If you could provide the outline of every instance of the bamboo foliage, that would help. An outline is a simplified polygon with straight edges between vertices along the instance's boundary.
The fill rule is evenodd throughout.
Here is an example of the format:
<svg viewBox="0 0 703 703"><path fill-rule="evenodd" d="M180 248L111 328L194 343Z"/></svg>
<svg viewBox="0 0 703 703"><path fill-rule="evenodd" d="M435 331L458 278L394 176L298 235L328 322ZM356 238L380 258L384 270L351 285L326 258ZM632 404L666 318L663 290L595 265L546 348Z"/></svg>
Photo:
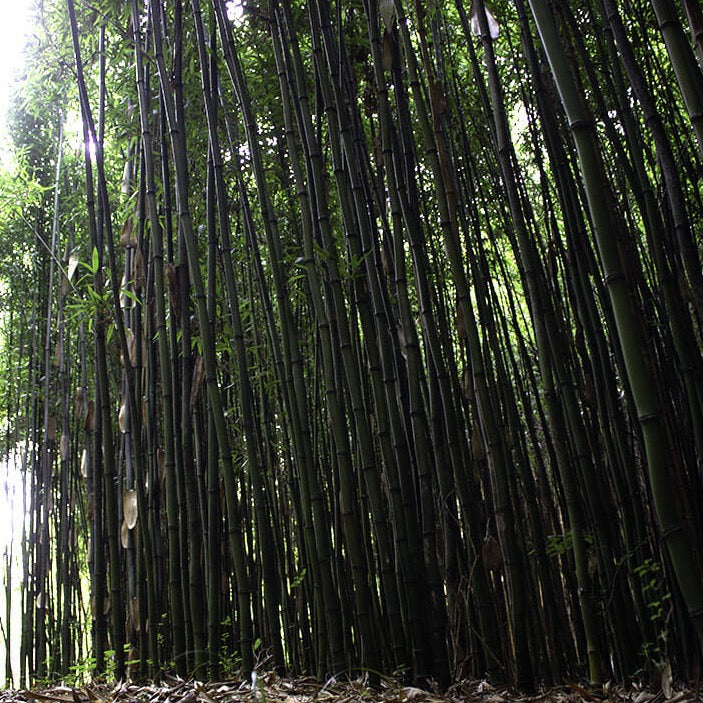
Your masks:
<svg viewBox="0 0 703 703"><path fill-rule="evenodd" d="M433 4L400 0L243 4L214 0L81 4L46 3L45 36L37 38L46 66L72 56L61 110L82 115L82 154L69 140L24 129L28 172L54 194L54 202L30 200L0 217L2 231L17 238L15 217L34 218L32 254L15 271L2 250L3 275L13 286L32 282L3 325L8 371L1 376L9 428L5 451L22 450L29 498L23 586L22 680L76 674L75 658L90 655L88 668L121 676L218 676L265 667L325 676L364 670L373 683L382 671L444 686L463 676L487 676L527 688L579 672L596 681L697 671L703 629L700 506L703 401L700 388L703 299L700 240L698 64L674 4L591 0L578 8L535 0ZM687 4L692 40L699 38L696 9Z"/></svg>

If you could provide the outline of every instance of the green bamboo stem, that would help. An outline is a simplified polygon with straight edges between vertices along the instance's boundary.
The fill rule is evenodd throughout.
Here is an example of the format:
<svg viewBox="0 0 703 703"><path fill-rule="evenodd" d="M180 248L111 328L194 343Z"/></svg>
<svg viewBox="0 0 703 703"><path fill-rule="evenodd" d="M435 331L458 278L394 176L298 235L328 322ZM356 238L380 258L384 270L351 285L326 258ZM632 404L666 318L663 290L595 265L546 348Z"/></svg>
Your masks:
<svg viewBox="0 0 703 703"><path fill-rule="evenodd" d="M605 280L612 305L626 371L644 440L650 481L663 541L667 546L679 584L699 639L703 642L703 595L694 550L697 546L691 544L684 525L680 505L683 496L677 494L676 484L681 470L676 450L669 439L668 422L657 385L659 380L649 342L644 336L636 312L631 305L629 292L618 248L623 228L609 194L609 186L604 171L594 126L576 89L552 14L544 0L530 0L530 4L568 119L577 150Z"/></svg>

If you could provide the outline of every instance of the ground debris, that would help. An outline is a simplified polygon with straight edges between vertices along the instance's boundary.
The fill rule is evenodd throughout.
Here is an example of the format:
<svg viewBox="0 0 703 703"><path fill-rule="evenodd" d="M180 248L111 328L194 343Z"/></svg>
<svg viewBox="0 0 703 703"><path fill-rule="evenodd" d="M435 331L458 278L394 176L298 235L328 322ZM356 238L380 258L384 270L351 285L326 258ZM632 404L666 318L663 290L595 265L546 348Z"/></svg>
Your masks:
<svg viewBox="0 0 703 703"><path fill-rule="evenodd" d="M260 673L253 686L249 679L209 682L168 677L158 683L139 684L131 681L108 684L96 682L82 686L59 686L29 690L0 690L0 703L629 703L703 703L702 691L690 687L672 686L668 692L650 690L636 685L625 687L608 684L596 687L569 682L531 694L521 693L504 686L494 686L483 680L469 680L456 683L445 693L408 686L391 679L383 679L380 688L372 688L365 677L350 680L332 678L323 683L308 677L285 679L271 673Z"/></svg>

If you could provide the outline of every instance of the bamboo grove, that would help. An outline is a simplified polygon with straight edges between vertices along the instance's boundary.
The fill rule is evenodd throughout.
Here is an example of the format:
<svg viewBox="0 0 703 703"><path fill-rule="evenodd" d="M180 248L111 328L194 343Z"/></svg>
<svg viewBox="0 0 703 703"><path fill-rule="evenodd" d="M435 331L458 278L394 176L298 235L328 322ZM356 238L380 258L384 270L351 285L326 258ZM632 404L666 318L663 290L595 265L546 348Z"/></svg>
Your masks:
<svg viewBox="0 0 703 703"><path fill-rule="evenodd" d="M5 554L6 585L20 569L21 592L8 588L2 617L9 669L11 648L17 646L23 681L65 677L84 661L88 671L147 678L164 671L201 678L261 667L322 677L365 671L442 684L469 675L528 687L577 675L596 681L699 675L703 640L703 14L696 0L45 0L39 4L33 51L11 123L21 169L2 186L4 454L13 458L25 482L25 531L20 555ZM9 601L19 599L21 632L9 635Z"/></svg>

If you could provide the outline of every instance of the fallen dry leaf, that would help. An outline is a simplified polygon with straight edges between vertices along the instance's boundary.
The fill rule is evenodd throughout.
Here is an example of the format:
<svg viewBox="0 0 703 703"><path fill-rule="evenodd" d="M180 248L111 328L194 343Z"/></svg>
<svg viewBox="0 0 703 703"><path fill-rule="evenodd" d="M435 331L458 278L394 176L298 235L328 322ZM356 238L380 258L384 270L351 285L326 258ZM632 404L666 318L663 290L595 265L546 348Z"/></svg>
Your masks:
<svg viewBox="0 0 703 703"><path fill-rule="evenodd" d="M456 683L444 694L406 685L394 679L383 678L378 688L371 688L367 677L362 676L352 680L330 679L323 684L308 677L284 679L273 673L260 671L258 677L257 690L253 690L249 677L217 682L185 681L176 677L167 677L159 683L138 684L131 681L109 684L97 682L81 687L58 686L31 690L0 691L0 703L136 703L262 703L320 703L324 701L339 703L598 703L692 703L703 700L695 689L673 685L668 702L662 692L634 686L628 688L611 684L590 687L573 682L529 694L513 691L504 686L495 686L484 680L461 681Z"/></svg>

